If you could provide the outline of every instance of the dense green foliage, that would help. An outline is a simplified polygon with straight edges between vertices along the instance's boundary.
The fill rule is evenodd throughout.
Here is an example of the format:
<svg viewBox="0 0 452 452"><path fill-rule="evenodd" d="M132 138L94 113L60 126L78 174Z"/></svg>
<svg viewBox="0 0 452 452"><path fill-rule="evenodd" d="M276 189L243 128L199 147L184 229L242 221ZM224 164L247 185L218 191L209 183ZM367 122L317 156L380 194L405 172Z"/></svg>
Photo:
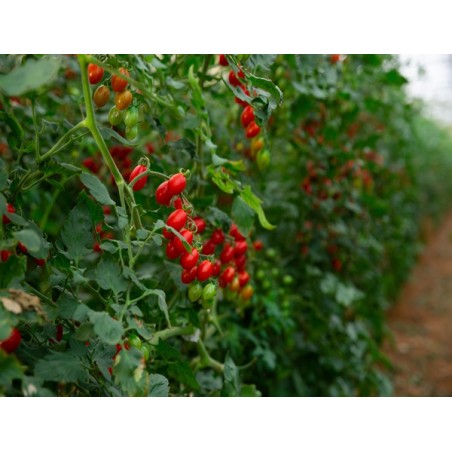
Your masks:
<svg viewBox="0 0 452 452"><path fill-rule="evenodd" d="M386 361L379 348L385 335L384 313L397 294L420 248L421 226L425 218L438 219L451 200L451 134L423 116L421 107L407 97L397 58L387 55L227 55L220 66L217 55L167 55L25 56L13 55L0 58L0 215L5 215L0 230L0 341L20 332L21 344L0 343L0 393L8 395L80 395L115 396L217 395L232 396L281 395L389 395L392 386L384 375Z"/></svg>

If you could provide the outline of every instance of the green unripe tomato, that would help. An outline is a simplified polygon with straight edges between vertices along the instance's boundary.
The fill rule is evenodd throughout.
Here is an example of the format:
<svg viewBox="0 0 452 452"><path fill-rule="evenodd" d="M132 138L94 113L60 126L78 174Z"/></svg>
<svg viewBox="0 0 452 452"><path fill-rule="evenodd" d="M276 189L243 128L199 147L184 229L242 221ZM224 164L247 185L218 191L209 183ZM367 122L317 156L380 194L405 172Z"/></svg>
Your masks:
<svg viewBox="0 0 452 452"><path fill-rule="evenodd" d="M201 285L199 283L195 283L189 286L188 296L191 302L195 302L200 299L203 290Z"/></svg>
<svg viewBox="0 0 452 452"><path fill-rule="evenodd" d="M270 162L270 153L268 149L264 149L259 152L258 153L256 158L258 167L261 170L263 170L268 167L268 166Z"/></svg>
<svg viewBox="0 0 452 452"><path fill-rule="evenodd" d="M115 105L110 110L108 118L109 122L112 126L117 126L122 122L124 114L123 111L118 110Z"/></svg>
<svg viewBox="0 0 452 452"><path fill-rule="evenodd" d="M275 258L277 253L275 249L273 248L268 248L266 252L267 257L273 259L271 258Z"/></svg>
<svg viewBox="0 0 452 452"><path fill-rule="evenodd" d="M213 299L216 295L216 287L214 283L210 283L206 285L202 291L202 298L204 301L208 301Z"/></svg>
<svg viewBox="0 0 452 452"><path fill-rule="evenodd" d="M293 283L294 279L291 275L286 274L283 278L283 282L285 285L289 285Z"/></svg>
<svg viewBox="0 0 452 452"><path fill-rule="evenodd" d="M141 339L136 335L135 334L131 334L128 338L128 342L130 346L139 349L141 349L142 345Z"/></svg>
<svg viewBox="0 0 452 452"><path fill-rule="evenodd" d="M267 290L271 288L271 284L269 280L264 280L263 283L263 288Z"/></svg>
<svg viewBox="0 0 452 452"><path fill-rule="evenodd" d="M256 278L259 280L264 280L266 277L266 273L263 269L259 269L256 274Z"/></svg>
<svg viewBox="0 0 452 452"><path fill-rule="evenodd" d="M135 126L131 127L126 127L125 131L125 135L127 139L127 140L131 141L135 139L137 137L138 133L138 128L136 124Z"/></svg>
<svg viewBox="0 0 452 452"><path fill-rule="evenodd" d="M128 108L125 114L124 119L124 123L128 128L132 128L137 124L139 116L139 112L137 108L133 106L129 108Z"/></svg>
<svg viewBox="0 0 452 452"><path fill-rule="evenodd" d="M149 360L150 354L149 346L146 344L144 344L141 349L141 352L142 350L144 360L147 361Z"/></svg>
<svg viewBox="0 0 452 452"><path fill-rule="evenodd" d="M272 275L276 277L279 276L280 272L278 268L274 267L271 271Z"/></svg>

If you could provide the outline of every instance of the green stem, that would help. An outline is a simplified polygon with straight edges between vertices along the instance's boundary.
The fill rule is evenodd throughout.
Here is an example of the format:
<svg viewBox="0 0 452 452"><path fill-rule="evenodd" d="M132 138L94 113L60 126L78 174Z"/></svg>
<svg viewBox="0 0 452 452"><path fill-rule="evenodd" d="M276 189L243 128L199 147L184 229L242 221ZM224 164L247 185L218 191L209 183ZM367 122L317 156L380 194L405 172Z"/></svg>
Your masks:
<svg viewBox="0 0 452 452"><path fill-rule="evenodd" d="M219 373L224 373L224 364L223 364L216 360L211 357L208 353L202 340L200 338L197 343L198 351L200 355L201 359L201 364L205 367L209 367Z"/></svg>
<svg viewBox="0 0 452 452"><path fill-rule="evenodd" d="M33 123L35 134L35 152L36 158L37 162L40 157L40 150L39 135L36 117L35 100L34 98L31 105L32 109L32 115Z"/></svg>
<svg viewBox="0 0 452 452"><path fill-rule="evenodd" d="M171 337L183 335L189 335L194 333L194 327L190 326L184 327L174 327L159 331L154 334L150 342L151 345L157 345L160 340L165 340Z"/></svg>

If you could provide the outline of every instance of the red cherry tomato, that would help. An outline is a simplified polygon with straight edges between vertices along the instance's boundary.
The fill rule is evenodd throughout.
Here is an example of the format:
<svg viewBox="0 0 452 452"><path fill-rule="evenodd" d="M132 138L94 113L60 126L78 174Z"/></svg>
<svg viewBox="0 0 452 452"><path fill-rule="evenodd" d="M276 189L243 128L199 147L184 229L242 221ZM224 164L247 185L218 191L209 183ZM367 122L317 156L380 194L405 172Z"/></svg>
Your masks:
<svg viewBox="0 0 452 452"><path fill-rule="evenodd" d="M171 227L178 231L179 231L185 226L187 219L187 213L182 209L178 209L174 211L168 216L166 224Z"/></svg>
<svg viewBox="0 0 452 452"><path fill-rule="evenodd" d="M157 187L155 194L156 200L158 204L167 206L169 205L172 198L172 196L169 191L168 188L168 181L165 181Z"/></svg>
<svg viewBox="0 0 452 452"><path fill-rule="evenodd" d="M246 106L243 111L241 115L241 120L242 126L246 129L251 122L255 120L254 112L253 108L250 106Z"/></svg>
<svg viewBox="0 0 452 452"><path fill-rule="evenodd" d="M246 137L249 138L253 138L259 134L261 129L260 128L253 120L248 126L246 129Z"/></svg>
<svg viewBox="0 0 452 452"><path fill-rule="evenodd" d="M129 183L130 183L138 176L143 173L147 171L147 169L145 165L139 165L134 168L134 169L130 175L129 179ZM145 186L146 185L148 176L144 176L139 179L133 186L133 191L137 191L142 190Z"/></svg>
<svg viewBox="0 0 452 452"><path fill-rule="evenodd" d="M23 253L23 254L27 254L28 252L27 248L20 242L18 244L19 251Z"/></svg>
<svg viewBox="0 0 452 452"><path fill-rule="evenodd" d="M88 157L82 161L82 165L86 168L92 172L96 174L99 172L100 168L99 164L96 161L93 157Z"/></svg>
<svg viewBox="0 0 452 452"><path fill-rule="evenodd" d="M35 264L40 267L44 267L46 264L46 260L44 259L34 259Z"/></svg>
<svg viewBox="0 0 452 452"><path fill-rule="evenodd" d="M212 274L213 268L213 264L209 261L205 260L207 261L204 261L198 266L197 271L197 279L200 281L204 281L210 278Z"/></svg>
<svg viewBox="0 0 452 452"><path fill-rule="evenodd" d="M179 238L180 237L175 237L172 242L173 243L175 248L180 252L178 253L182 253L186 252L186 250L184 244ZM180 231L180 233L184 239L188 242L189 245L191 245L193 241L193 233L186 229L184 229Z"/></svg>
<svg viewBox="0 0 452 452"><path fill-rule="evenodd" d="M333 64L335 64L339 62L340 60L340 54L332 54L330 57L330 62Z"/></svg>
<svg viewBox="0 0 452 452"><path fill-rule="evenodd" d="M189 254L187 251L185 254L183 254L180 260L180 263L183 268L188 270L195 266L196 266L197 263L199 258L199 252L194 247Z"/></svg>
<svg viewBox="0 0 452 452"><path fill-rule="evenodd" d="M165 228L163 230L163 235L166 239L171 240L176 236L170 231Z"/></svg>
<svg viewBox="0 0 452 452"><path fill-rule="evenodd" d="M0 253L0 262L7 262L12 254L14 254L11 251L7 250L2 250Z"/></svg>
<svg viewBox="0 0 452 452"><path fill-rule="evenodd" d="M248 246L247 242L244 240L237 240L234 249L234 255L241 255L247 252Z"/></svg>
<svg viewBox="0 0 452 452"><path fill-rule="evenodd" d="M245 107L249 104L246 101L242 100L237 97L235 97L235 102L240 105L244 107ZM245 93L248 97L250 94L249 90L244 87L245 86L240 85L239 88L243 91L244 95Z"/></svg>
<svg viewBox="0 0 452 452"><path fill-rule="evenodd" d="M186 186L186 180L185 176L181 173L179 173L174 175L169 179L168 184L168 189L172 197L173 196L178 195L183 192Z"/></svg>
<svg viewBox="0 0 452 452"><path fill-rule="evenodd" d="M196 217L195 219L194 217L194 222L197 228L197 232L198 234L202 234L204 231L206 227L206 223L202 218L198 217Z"/></svg>
<svg viewBox="0 0 452 452"><path fill-rule="evenodd" d="M220 273L221 269L221 262L219 260L215 260L217 261L213 264L212 275L212 276L216 276Z"/></svg>
<svg viewBox="0 0 452 452"><path fill-rule="evenodd" d="M183 205L182 199L180 198L176 198L173 203L173 207L176 209L182 209Z"/></svg>
<svg viewBox="0 0 452 452"><path fill-rule="evenodd" d="M94 102L97 107L100 108L106 105L109 99L110 95L110 90L104 85L100 85L95 91L93 97Z"/></svg>
<svg viewBox="0 0 452 452"><path fill-rule="evenodd" d="M240 271L238 275L238 278L240 287L242 287L246 285L249 281L250 279L250 275L245 271Z"/></svg>
<svg viewBox="0 0 452 452"><path fill-rule="evenodd" d="M233 223L230 228L229 233L235 240L243 240L245 239L238 229L238 227Z"/></svg>
<svg viewBox="0 0 452 452"><path fill-rule="evenodd" d="M239 271L244 270L244 269L246 265L246 254L241 254L243 255L236 256L234 259L234 260L236 267Z"/></svg>
<svg viewBox="0 0 452 452"><path fill-rule="evenodd" d="M234 268L229 266L229 267L226 268L221 275L221 277L224 281L228 283L231 282L235 275L235 270Z"/></svg>
<svg viewBox="0 0 452 452"><path fill-rule="evenodd" d="M223 231L221 229L218 229L214 230L211 236L211 241L216 245L222 244L224 242L225 238Z"/></svg>
<svg viewBox="0 0 452 452"><path fill-rule="evenodd" d="M231 85L236 87L241 85L241 83L237 77L234 71L232 70L230 70L228 78L229 82Z"/></svg>
<svg viewBox="0 0 452 452"><path fill-rule="evenodd" d="M8 338L2 341L0 341L0 349L2 349L8 353L13 353L18 347L21 341L21 335L19 331L15 328L13 328L12 332Z"/></svg>
<svg viewBox="0 0 452 452"><path fill-rule="evenodd" d="M229 244L225 244L223 249L220 255L220 259L223 264L225 264L233 260L234 256L234 248Z"/></svg>
<svg viewBox="0 0 452 452"><path fill-rule="evenodd" d="M104 74L104 69L96 64L92 63L88 64L88 73L89 83L92 84L97 84L102 78Z"/></svg>
<svg viewBox="0 0 452 452"><path fill-rule="evenodd" d="M10 213L15 213L16 211L14 207L10 204L8 202L7 207L7 212ZM11 220L5 215L3 215L2 220L3 224L5 225L11 223Z"/></svg>
<svg viewBox="0 0 452 452"><path fill-rule="evenodd" d="M166 255L168 259L175 259L179 257L181 253L181 252L178 251L174 245L173 241L172 241L168 243L166 247Z"/></svg>
<svg viewBox="0 0 452 452"><path fill-rule="evenodd" d="M63 337L63 325L59 324L56 327L56 340L60 343Z"/></svg>
<svg viewBox="0 0 452 452"><path fill-rule="evenodd" d="M187 284L189 284L194 281L197 275L197 267L195 266L188 270L184 270L181 275L181 279L182 283Z"/></svg>
<svg viewBox="0 0 452 452"><path fill-rule="evenodd" d="M224 54L220 54L219 57L219 63L221 66L225 66L225 68L229 64Z"/></svg>
<svg viewBox="0 0 452 452"><path fill-rule="evenodd" d="M258 251L262 250L264 246L262 241L261 240L257 240L253 242L253 248L257 251Z"/></svg>
<svg viewBox="0 0 452 452"><path fill-rule="evenodd" d="M127 80L119 76L115 75L113 75L111 79L111 84L113 91L117 92L121 92L125 90L128 84ZM122 74L128 77L130 75L129 74L128 70L124 68L120 68L119 71Z"/></svg>
<svg viewBox="0 0 452 452"><path fill-rule="evenodd" d="M216 246L211 240L207 240L209 241L205 242L202 248L201 252L205 255L209 255L214 254Z"/></svg>

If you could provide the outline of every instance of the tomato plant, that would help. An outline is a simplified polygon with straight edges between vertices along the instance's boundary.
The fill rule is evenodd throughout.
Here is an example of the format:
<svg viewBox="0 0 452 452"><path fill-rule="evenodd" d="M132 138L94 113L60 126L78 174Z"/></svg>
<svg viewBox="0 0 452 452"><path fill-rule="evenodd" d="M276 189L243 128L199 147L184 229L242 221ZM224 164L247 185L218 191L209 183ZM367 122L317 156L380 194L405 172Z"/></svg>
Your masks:
<svg viewBox="0 0 452 452"><path fill-rule="evenodd" d="M450 133L424 117L422 108L408 97L397 57L383 55L80 55L5 55L0 57L0 336L0 395L89 396L144 396L373 395L390 393L390 384L384 372L385 359L379 348L385 334L384 311L395 297L417 255L423 218L440 218L452 195Z"/></svg>

